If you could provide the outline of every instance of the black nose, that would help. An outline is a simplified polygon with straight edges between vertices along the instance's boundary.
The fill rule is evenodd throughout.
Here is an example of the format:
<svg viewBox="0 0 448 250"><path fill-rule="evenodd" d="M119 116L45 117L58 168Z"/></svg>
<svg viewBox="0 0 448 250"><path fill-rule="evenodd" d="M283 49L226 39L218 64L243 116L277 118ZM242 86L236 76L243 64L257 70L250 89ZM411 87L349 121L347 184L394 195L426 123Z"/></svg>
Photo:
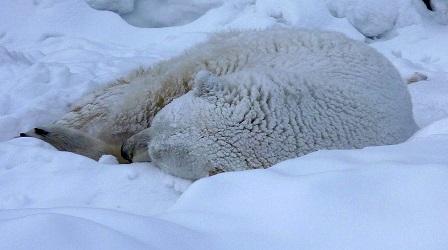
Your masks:
<svg viewBox="0 0 448 250"><path fill-rule="evenodd" d="M24 133L20 133L20 137L28 137L28 135Z"/></svg>
<svg viewBox="0 0 448 250"><path fill-rule="evenodd" d="M123 150L123 146L122 144L121 150L121 154L122 158L126 160L130 163L132 163L132 159L131 158L126 151Z"/></svg>

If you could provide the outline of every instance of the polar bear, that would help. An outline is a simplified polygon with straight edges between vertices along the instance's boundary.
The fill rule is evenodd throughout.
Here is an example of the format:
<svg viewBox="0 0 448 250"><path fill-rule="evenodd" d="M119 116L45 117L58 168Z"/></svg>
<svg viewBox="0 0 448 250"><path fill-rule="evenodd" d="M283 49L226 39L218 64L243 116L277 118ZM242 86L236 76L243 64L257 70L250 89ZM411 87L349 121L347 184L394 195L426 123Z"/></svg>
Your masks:
<svg viewBox="0 0 448 250"><path fill-rule="evenodd" d="M264 168L284 160L300 156L321 149L351 149L377 145L395 144L405 141L417 130L412 114L412 105L407 87L392 64L378 52L363 43L351 40L337 33L290 29L271 29L262 31L249 31L226 33L214 36L208 43L202 45L212 59L203 70L194 75L193 90L171 102L156 114L149 128L131 137L122 147L124 157L131 159L136 154L146 154L146 158L167 173L180 177L194 180L220 172ZM225 60L225 68L219 63Z"/></svg>
<svg viewBox="0 0 448 250"><path fill-rule="evenodd" d="M71 151L95 159L104 154L113 154L121 161L152 161L166 172L188 179L196 179L215 173L226 171L267 167L279 161L322 149L361 148L367 146L399 143L410 137L416 129L412 116L410 97L405 85L396 70L387 59L365 44L351 40L339 33L313 31L291 28L272 28L259 31L234 31L215 34L206 41L188 50L181 55L158 63L150 69L139 69L129 75L86 97L73 107L71 111L52 125L39 127L20 135L37 137L50 143L60 150ZM152 122L156 113L158 118Z"/></svg>

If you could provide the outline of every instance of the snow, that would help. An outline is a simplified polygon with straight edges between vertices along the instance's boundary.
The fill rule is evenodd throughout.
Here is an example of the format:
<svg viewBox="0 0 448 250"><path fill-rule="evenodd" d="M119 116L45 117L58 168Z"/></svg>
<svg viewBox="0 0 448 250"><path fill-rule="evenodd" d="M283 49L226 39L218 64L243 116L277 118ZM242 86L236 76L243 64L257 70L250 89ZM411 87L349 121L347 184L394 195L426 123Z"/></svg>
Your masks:
<svg viewBox="0 0 448 250"><path fill-rule="evenodd" d="M134 10L135 0L85 0L87 4L88 4L93 8L97 10L107 10L112 11L118 14L126 14L131 12Z"/></svg>
<svg viewBox="0 0 448 250"><path fill-rule="evenodd" d="M448 1L446 0L434 0L432 1L431 2L431 6L434 11L439 12L446 14L448 13Z"/></svg>
<svg viewBox="0 0 448 250"><path fill-rule="evenodd" d="M184 25L187 24L199 18L211 9L222 5L223 1L197 0L192 0L188 1L182 0L159 0L157 1L154 0L150 1L135 1L135 9L121 16L123 19L132 25L139 27L155 28Z"/></svg>
<svg viewBox="0 0 448 250"><path fill-rule="evenodd" d="M83 0L19 0L3 2L0 11L0 171L0 249L257 249L360 249L366 246L379 249L448 249L448 192L448 98L448 51L445 44L448 38L447 0L434 1L436 12L429 12L420 0L401 0L396 2L343 0L333 1L282 0L275 3L265 0L198 1L88 1L103 4L100 8L119 12L132 3L134 8L127 14L146 27L167 26L163 28L140 28L132 26L115 13L93 9ZM31 138L14 138L22 131L57 120L82 96L139 66L149 66L160 60L168 58L205 39L209 33L221 30L268 27L274 25L296 26L340 31L355 39L366 42L389 58L405 79L416 71L428 75L428 80L410 84L415 119L422 129L404 144L352 150L321 151L280 163L268 169L220 174L193 183L167 175L149 163L118 165L112 156L104 156L98 162L72 153L58 151L44 142ZM160 9L171 10L176 14L161 16L141 16L152 3ZM377 11L386 18L376 17Z"/></svg>

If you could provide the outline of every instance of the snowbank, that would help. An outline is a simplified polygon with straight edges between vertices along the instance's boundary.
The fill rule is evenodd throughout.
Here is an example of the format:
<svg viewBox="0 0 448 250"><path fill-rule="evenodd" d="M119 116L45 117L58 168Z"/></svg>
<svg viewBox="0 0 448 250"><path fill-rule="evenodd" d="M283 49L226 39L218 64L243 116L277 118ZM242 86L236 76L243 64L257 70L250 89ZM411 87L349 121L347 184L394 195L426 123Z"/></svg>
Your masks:
<svg viewBox="0 0 448 250"><path fill-rule="evenodd" d="M8 177L21 178L18 171L41 177L41 186L27 180L21 183L34 187L36 197L49 198L59 191L66 198L59 204L50 198L44 204L61 208L38 209L38 204L28 205L29 209L0 209L0 232L4 249L48 249L56 246L71 249L89 248L104 249L130 248L181 249L329 249L360 249L367 245L373 248L390 249L438 249L448 246L446 235L448 228L448 196L447 192L448 164L448 135L446 129L440 130L432 127L431 132L400 145L368 148L362 150L342 151L321 151L278 164L269 169L221 174L195 182L185 191L176 204L164 212L148 217L137 216L138 212L147 209L146 214L151 210L149 199L153 196L167 196L167 188L162 186L160 179L148 176L161 174L150 168L146 170L139 167L112 168L91 164L89 168L74 167L73 159L88 161L77 156L67 157L57 157L58 153L53 153L54 164L46 164L45 169L27 169L18 163L10 172L17 172ZM79 202L86 194L93 195L90 200L98 202L87 206ZM127 198L121 208L116 206L126 196L134 197L133 193L140 193L140 199ZM25 189L3 184L3 189L20 191ZM101 200L110 202L107 209L99 209ZM65 167L59 162L67 158L73 160ZM131 213L117 212L127 205ZM56 178L60 184L51 184L50 177ZM445 128L448 124L446 119L438 128ZM146 181L138 186L131 181ZM153 186L155 180L161 187ZM48 191L45 197L42 188ZM106 189L113 186L113 190Z"/></svg>

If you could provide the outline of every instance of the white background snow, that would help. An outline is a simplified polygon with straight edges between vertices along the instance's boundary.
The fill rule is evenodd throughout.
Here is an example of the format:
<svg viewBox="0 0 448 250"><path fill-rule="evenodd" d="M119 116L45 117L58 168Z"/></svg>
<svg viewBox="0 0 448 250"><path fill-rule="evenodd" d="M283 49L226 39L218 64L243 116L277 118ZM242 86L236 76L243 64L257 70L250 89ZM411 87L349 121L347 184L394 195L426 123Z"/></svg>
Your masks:
<svg viewBox="0 0 448 250"><path fill-rule="evenodd" d="M127 0L17 0L2 2L0 9L0 249L366 249L448 249L448 0L433 0L435 12L428 11L421 0L378 1L370 0L213 0ZM268 169L222 174L193 183L164 174L149 163L118 165L112 157L104 156L99 162L71 153L58 151L44 142L31 138L13 138L34 126L52 123L69 110L71 104L84 95L140 66L148 66L177 54L205 39L209 33L221 30L268 27L273 25L295 26L343 32L350 37L368 43L392 61L404 78L416 71L428 75L428 80L409 85L414 107L415 118L421 130L407 142L399 145L340 151L321 151L280 163Z"/></svg>

